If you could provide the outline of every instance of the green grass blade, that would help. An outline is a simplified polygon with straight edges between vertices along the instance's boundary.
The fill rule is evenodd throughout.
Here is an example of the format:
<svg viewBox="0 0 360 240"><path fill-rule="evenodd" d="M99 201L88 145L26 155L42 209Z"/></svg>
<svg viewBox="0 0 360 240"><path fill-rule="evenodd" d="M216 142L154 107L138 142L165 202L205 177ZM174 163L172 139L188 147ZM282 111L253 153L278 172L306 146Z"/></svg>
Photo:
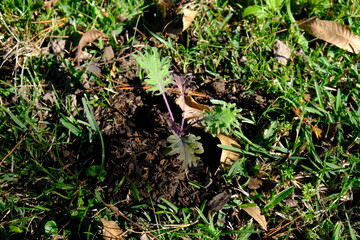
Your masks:
<svg viewBox="0 0 360 240"><path fill-rule="evenodd" d="M82 100L83 105L85 113L91 128L94 132L98 132L99 130L98 125L96 121L95 117L92 111L88 101L86 97L83 97Z"/></svg>
<svg viewBox="0 0 360 240"><path fill-rule="evenodd" d="M264 208L265 210L269 209L273 207L279 203L287 197L293 192L294 188L295 187L291 187L289 188L284 190L278 194L272 199L271 199L269 203L266 204Z"/></svg>
<svg viewBox="0 0 360 240"><path fill-rule="evenodd" d="M21 121L20 119L11 112L9 108L8 108L5 110L6 112L10 117L21 129L26 130L27 130L27 129L26 125L22 122Z"/></svg>
<svg viewBox="0 0 360 240"><path fill-rule="evenodd" d="M338 222L335 224L334 231L332 236L332 240L339 240L341 236L342 231L341 231L343 226L342 222Z"/></svg>

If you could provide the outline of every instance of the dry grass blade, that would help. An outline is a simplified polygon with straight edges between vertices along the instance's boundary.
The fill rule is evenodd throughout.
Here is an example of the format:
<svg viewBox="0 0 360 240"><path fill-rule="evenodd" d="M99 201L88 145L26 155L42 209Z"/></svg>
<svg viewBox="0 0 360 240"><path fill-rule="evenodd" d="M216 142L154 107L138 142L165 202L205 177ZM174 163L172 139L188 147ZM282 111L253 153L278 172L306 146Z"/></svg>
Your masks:
<svg viewBox="0 0 360 240"><path fill-rule="evenodd" d="M328 42L336 46L348 51L356 54L360 52L360 35L355 35L349 27L340 23L332 21L313 19L302 24L298 26L303 29L312 35L318 38Z"/></svg>
<svg viewBox="0 0 360 240"><path fill-rule="evenodd" d="M92 42L101 37L106 38L107 38L107 35L106 35L100 31L95 29L90 29L92 30L87 31L81 38L79 42L77 51L76 56L77 66L81 65L80 64L80 59L82 52L82 48L87 44Z"/></svg>

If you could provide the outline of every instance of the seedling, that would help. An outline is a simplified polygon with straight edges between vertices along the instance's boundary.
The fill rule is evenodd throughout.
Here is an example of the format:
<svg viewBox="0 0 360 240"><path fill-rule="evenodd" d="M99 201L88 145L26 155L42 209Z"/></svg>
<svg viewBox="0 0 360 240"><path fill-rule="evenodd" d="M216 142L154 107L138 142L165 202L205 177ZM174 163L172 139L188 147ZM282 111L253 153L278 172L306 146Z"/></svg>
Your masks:
<svg viewBox="0 0 360 240"><path fill-rule="evenodd" d="M195 154L200 154L204 151L201 142L197 142L201 138L191 134L184 135L184 116L183 114L180 126L176 122L172 111L166 96L167 86L174 83L180 91L180 95L183 103L185 102L184 98L186 90L186 85L187 81L186 78L180 77L172 78L170 70L169 60L166 57L161 59L157 48L146 48L144 54L140 53L134 57L142 69L146 72L147 76L144 82L150 87L146 90L156 95L162 95L170 117L173 129L172 130L173 134L168 137L168 141L171 143L170 147L171 151L167 154L171 155L178 154L178 159L183 162L182 169L185 169L192 165L196 167L199 157Z"/></svg>
<svg viewBox="0 0 360 240"><path fill-rule="evenodd" d="M183 161L182 168L185 169L192 165L196 166L196 162L200 158L196 155L203 153L204 149L199 141L200 137L190 134L184 135L185 130L184 125L185 121L184 114L183 112L181 122L179 126L175 120L166 95L168 85L172 84L176 86L180 93L180 104L182 104L182 109L185 109L185 96L187 93L187 87L191 81L190 76L181 76L177 75L171 76L169 60L166 57L161 59L157 48L147 48L144 54L138 53L138 55L134 55L134 57L142 69L144 69L147 75L145 82L149 87L148 91L152 92L157 95L162 95L168 111L173 127L172 132L174 133L166 139L171 143L169 155L178 154L178 159ZM235 108L235 104L231 104L218 100L211 100L216 105L213 111L204 111L202 118L196 122L204 122L207 131L209 131L214 137L221 132L229 134L233 128L240 129L240 120L244 120L247 122L252 123L252 121L244 118L239 115L240 109Z"/></svg>

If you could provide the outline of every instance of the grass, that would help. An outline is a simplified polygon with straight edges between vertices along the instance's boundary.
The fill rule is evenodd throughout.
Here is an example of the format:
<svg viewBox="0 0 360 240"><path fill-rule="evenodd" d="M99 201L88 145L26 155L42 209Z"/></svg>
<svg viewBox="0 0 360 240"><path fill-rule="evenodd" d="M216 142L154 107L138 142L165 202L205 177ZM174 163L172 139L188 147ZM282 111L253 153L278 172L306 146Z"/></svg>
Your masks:
<svg viewBox="0 0 360 240"><path fill-rule="evenodd" d="M61 0L49 9L42 9L42 2L29 0L17 1L3 0L0 6L0 54L2 58L0 65L0 235L2 239L102 239L102 226L99 217L115 220L122 229L127 230L128 239L138 239L147 229L159 239L257 239L276 236L280 239L358 239L360 160L360 102L359 57L322 41L317 41L297 28L294 21L314 16L347 24L356 34L360 34L360 6L358 2L304 0L300 1L253 1L243 4L236 1L214 0L199 4L197 16L188 30L177 40L161 35L154 24L160 19L153 1L109 1ZM179 207L166 199L159 203L153 200L150 188L146 202L134 183L129 188L129 197L137 204L118 210L130 219L136 219L136 225L109 207L117 204L104 187L109 180L105 169L107 149L103 139L103 133L95 114L98 107L109 107L112 94L117 91L117 85L105 78L111 79L111 63L105 65L102 77L77 68L71 60L74 56L73 49L83 33L92 28L100 30L110 37L85 48L101 61L103 45L111 45L119 58L141 48L145 44L163 43L162 56L168 56L182 73L195 73L197 85L205 85L215 79L224 79L242 89L237 96L224 96L224 102L247 96L261 96L269 101L264 110L252 109L246 116L255 122L254 127L243 123L241 129L231 131L242 148L223 146L241 154L241 158L229 169L220 173L220 180L234 193L219 211L207 211L207 201L196 207ZM272 49L275 39L280 39L296 51L286 66L279 65L273 57ZM241 209L246 204L259 207L266 219L269 231L265 231ZM251 176L270 184L269 190L249 189ZM48 49L55 39L67 40L67 45L57 53ZM124 189L125 176L116 181L116 192ZM251 108L239 100L238 106L245 109ZM84 78L92 84L90 88L84 88ZM75 92L78 88L83 90L81 99ZM68 152L68 145L77 151ZM127 69L116 69L117 74ZM279 33L275 33L285 28L289 30ZM201 190L205 187L193 184Z"/></svg>

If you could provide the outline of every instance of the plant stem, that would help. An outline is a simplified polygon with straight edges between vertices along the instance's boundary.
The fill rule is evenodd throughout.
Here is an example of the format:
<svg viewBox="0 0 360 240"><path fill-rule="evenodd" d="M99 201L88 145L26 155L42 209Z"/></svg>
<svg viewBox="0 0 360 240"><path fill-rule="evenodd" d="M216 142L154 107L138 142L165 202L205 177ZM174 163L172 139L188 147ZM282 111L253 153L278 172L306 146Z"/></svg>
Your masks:
<svg viewBox="0 0 360 240"><path fill-rule="evenodd" d="M175 120L173 115L169 104L165 93L162 93L163 98L165 103L170 116L171 120L174 130L177 134L179 134L178 129L178 127L176 125Z"/></svg>

